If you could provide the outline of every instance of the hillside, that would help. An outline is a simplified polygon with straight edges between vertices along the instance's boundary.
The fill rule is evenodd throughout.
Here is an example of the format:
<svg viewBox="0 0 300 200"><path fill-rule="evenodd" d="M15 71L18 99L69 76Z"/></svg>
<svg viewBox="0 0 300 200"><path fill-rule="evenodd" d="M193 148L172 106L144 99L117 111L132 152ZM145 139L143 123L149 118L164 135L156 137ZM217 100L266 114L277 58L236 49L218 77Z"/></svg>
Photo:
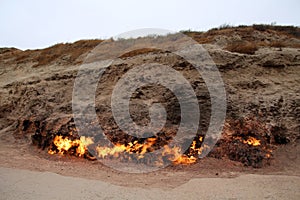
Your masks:
<svg viewBox="0 0 300 200"><path fill-rule="evenodd" d="M254 26L226 27L203 32L182 31L186 35L191 37L205 48L218 68L225 84L227 108L226 121L222 137L208 157L198 162L185 170L197 171L197 167L205 166L209 176L221 171L227 176L229 172L281 173L291 175L300 175L299 147L300 135L300 28L287 26L252 25ZM65 136L75 127L72 110L72 96L74 83L79 68L85 61L86 56L103 40L81 40L74 43L59 44L43 49L23 51L15 48L0 48L0 108L1 166L7 167L11 166L29 169L35 168L32 164L24 163L23 158L36 162L44 163L48 166L38 166L37 170L48 170L57 172L56 159L64 159L47 153L50 149L55 153L59 152L52 142L57 135ZM186 61L182 58L169 52L150 48L142 48L122 55L106 69L97 88L95 102L99 122L109 138L113 141L128 144L137 138L125 136L113 120L110 102L113 87L126 72L140 65L156 62L170 66L183 74L193 87L199 102L201 113L200 120L201 126L196 134L200 137L204 137L209 124L211 103L209 93L204 81L195 74L195 69ZM132 101L136 104L130 110L132 118L140 124L149 124L149 114L148 107L144 102L150 99L163 102L170 117L170 124L164 128L159 145L165 144L172 135L178 123L178 102L172 93L162 86L152 85L140 89L133 94ZM243 129L251 133L253 137L259 138L262 144L261 148L245 145L236 138L244 137ZM89 167L96 172L96 168L82 161L84 166ZM263 171L255 171L252 167L261 169ZM72 169L81 176L79 170ZM77 153L67 152L66 154L73 155ZM175 166L175 171L181 168ZM92 157L85 154L85 158ZM60 172L68 174L71 172ZM191 148L187 154L191 153Z"/></svg>

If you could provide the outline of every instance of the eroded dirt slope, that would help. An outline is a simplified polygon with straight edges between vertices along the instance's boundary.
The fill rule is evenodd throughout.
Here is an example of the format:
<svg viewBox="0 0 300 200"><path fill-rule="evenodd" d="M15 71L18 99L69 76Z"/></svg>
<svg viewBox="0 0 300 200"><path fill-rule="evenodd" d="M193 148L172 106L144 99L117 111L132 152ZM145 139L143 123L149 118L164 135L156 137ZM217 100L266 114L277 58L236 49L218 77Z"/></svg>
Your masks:
<svg viewBox="0 0 300 200"><path fill-rule="evenodd" d="M279 28L254 26L214 30L204 33L187 32L185 33L201 43L208 52L219 69L226 87L227 97L227 123L235 124L238 119L249 118L257 119L269 129L270 144L276 146L274 155L275 163L281 163L279 168L282 169L292 163L294 170L299 172L299 168L295 167L299 161L297 155L300 132L300 49L299 28ZM18 149L18 141L25 141L26 145L32 142L31 136L37 132L54 133L72 122L72 96L74 81L81 63L89 52L102 41L94 40L92 41L80 41L73 44L60 44L41 50L31 50L23 51L12 48L2 48L0 53L0 118L1 142L14 148ZM134 67L142 64L156 62L170 66L183 74L191 83L197 95L200 104L201 114L201 127L199 134L206 131L210 115L210 105L209 94L203 80L197 76L192 66L181 58L169 52L157 51L150 49L143 49L125 55L113 63L104 73L96 93L96 110L101 124L105 130L115 133L118 129L112 119L110 104L111 93L114 86L121 76ZM175 124L178 113L178 108L175 97L163 87L151 86L140 89L132 96L137 106L131 109L131 116L140 123L144 124L148 122L148 117L147 105L143 102L148 99L155 99L166 103L168 113ZM212 157L227 160L226 154L217 151ZM4 138L13 134L17 140L13 142ZM30 145L28 149L34 149L30 154L35 154L36 147ZM3 161L11 159L5 156L10 154L3 153ZM43 143L43 148L47 149L50 143ZM286 158L286 154L290 154L292 158ZM288 159L288 164L284 160Z"/></svg>

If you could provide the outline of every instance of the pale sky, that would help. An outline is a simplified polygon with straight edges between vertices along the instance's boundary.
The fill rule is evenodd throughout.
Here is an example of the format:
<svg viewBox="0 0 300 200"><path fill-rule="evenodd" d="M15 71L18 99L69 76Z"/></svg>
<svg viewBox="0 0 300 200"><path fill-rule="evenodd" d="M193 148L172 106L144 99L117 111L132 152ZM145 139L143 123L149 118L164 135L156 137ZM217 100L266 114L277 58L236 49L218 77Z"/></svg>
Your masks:
<svg viewBox="0 0 300 200"><path fill-rule="evenodd" d="M244 0L218 0L149 0L107 0L103 1L99 0L6 0L0 0L0 47L14 47L22 49L29 49L44 48L62 42L72 42L82 39L106 39L128 31L144 28L158 28L176 31L191 29L191 30L204 31L224 24L237 25L243 24L250 25L256 23L265 23L269 24L275 22L280 25L291 25L300 26L300 0Z"/></svg>

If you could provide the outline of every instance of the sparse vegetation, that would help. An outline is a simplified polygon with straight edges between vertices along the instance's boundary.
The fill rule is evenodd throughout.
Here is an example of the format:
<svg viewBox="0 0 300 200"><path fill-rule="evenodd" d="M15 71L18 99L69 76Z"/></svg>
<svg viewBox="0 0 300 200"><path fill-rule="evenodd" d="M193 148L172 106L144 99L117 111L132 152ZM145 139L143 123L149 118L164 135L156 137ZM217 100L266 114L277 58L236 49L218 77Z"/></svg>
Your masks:
<svg viewBox="0 0 300 200"><path fill-rule="evenodd" d="M260 31L264 31L271 30L288 34L295 37L300 38L300 32L299 27L293 26L282 26L270 24L255 24L251 27L253 27L253 29Z"/></svg>
<svg viewBox="0 0 300 200"><path fill-rule="evenodd" d="M248 26L242 25L234 27L228 24L224 24L219 27L212 29L206 32L199 32L190 30L180 31L201 44L211 44L218 43L221 36L223 41L221 45L224 49L233 52L248 54L254 54L260 47L291 48L300 48L300 28L293 26L281 26L273 24L255 24L252 26ZM14 54L14 59L8 62L24 63L29 61L35 63L34 67L44 66L50 64L66 65L71 64L79 64L83 61L79 57L96 47L103 40L81 40L74 43L57 44L42 50L29 50L23 51L10 48L9 50L2 48L0 53L2 58L8 57L10 54ZM132 57L141 54L145 54L159 51L156 49L146 48L142 48L121 55L120 58ZM134 39L126 39L120 38L117 40L125 40L130 43L134 41ZM149 37L164 37L160 36L150 35Z"/></svg>
<svg viewBox="0 0 300 200"><path fill-rule="evenodd" d="M235 42L230 44L225 47L226 50L233 52L248 54L252 54L251 55L255 53L258 49L258 47L256 43L252 43L247 41L237 41Z"/></svg>
<svg viewBox="0 0 300 200"><path fill-rule="evenodd" d="M137 55L146 54L152 52L160 52L162 51L158 49L148 48L141 48L143 49L139 49L128 52L120 56L120 58L125 58L132 57Z"/></svg>
<svg viewBox="0 0 300 200"><path fill-rule="evenodd" d="M79 64L80 62L79 60L77 63L76 59L81 55L89 51L95 47L101 42L104 40L81 40L74 43L65 43L67 44L62 43L56 44L52 46L45 49L39 50L31 50L21 51L16 54L16 56L15 60L17 63L21 63L30 58L31 62L35 62L36 64L32 67L36 67L45 65L53 63L56 59L61 59L61 62L67 62L63 64Z"/></svg>
<svg viewBox="0 0 300 200"><path fill-rule="evenodd" d="M38 62L35 66L35 67L40 66L42 66L50 63L59 58L68 62L69 63L77 64L80 62L75 62L78 57L83 54L97 46L103 40L82 40L69 44L71 43L64 44L60 43L48 48L44 49L37 58L37 62Z"/></svg>

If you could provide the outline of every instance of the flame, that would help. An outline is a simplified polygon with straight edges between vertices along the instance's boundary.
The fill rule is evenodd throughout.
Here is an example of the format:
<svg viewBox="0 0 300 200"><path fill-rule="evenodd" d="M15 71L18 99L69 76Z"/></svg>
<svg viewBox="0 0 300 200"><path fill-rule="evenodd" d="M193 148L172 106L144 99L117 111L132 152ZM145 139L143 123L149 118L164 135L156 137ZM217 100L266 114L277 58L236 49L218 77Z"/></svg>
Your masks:
<svg viewBox="0 0 300 200"><path fill-rule="evenodd" d="M140 143L136 140L127 144L121 144L117 143L112 147L97 146L96 148L97 156L101 158L111 157L120 157L121 153L126 152L130 154L136 154L138 159L143 159L146 153L154 151L153 145L155 145L157 141L157 138L149 138L144 141L144 143ZM47 150L49 154L64 154L73 148L76 150L76 155L81 157L87 153L87 146L94 143L93 139L89 137L82 136L78 139L73 140L67 137L56 135L52 143L55 145L55 150L51 149ZM197 154L200 155L202 151L202 147L196 147L197 142L194 140L189 148L188 153L182 154L181 148L176 146L171 148L167 145L163 146L162 156L165 156L171 161L175 164L191 164L197 162ZM157 158L161 161L157 161L157 165L161 165L163 158ZM203 137L199 137L198 139L201 143L203 141Z"/></svg>
<svg viewBox="0 0 300 200"><path fill-rule="evenodd" d="M118 157L120 152L126 152L131 154L133 153L137 153L139 154L138 158L143 158L145 153L149 151L147 150L151 151L150 148L156 143L157 139L158 138L148 138L145 143L142 144L140 143L136 140L133 142L131 142L126 145L122 144L117 144L112 147L102 147L98 146L96 149L97 152L99 157L104 158L108 156L111 156Z"/></svg>
<svg viewBox="0 0 300 200"><path fill-rule="evenodd" d="M169 159L171 161L175 164L191 164L196 162L197 160L197 158L192 155L189 155L181 154L181 148L179 147L175 147L171 148L167 145L164 146L164 150L162 154L164 157L165 155L170 156ZM195 142L194 140L193 143Z"/></svg>
<svg viewBox="0 0 300 200"><path fill-rule="evenodd" d="M170 159L175 164L192 164L196 162L197 160L197 159L196 155L200 155L202 152L203 148L205 148L208 146L204 145L204 147L201 147L201 146L197 148L196 145L197 145L197 141L195 140L194 139L187 153L185 154L181 154L181 149L180 147L176 147L170 148L169 146L165 145L164 148L163 155L172 155ZM201 136L197 139L201 142L203 141L203 137Z"/></svg>
<svg viewBox="0 0 300 200"><path fill-rule="evenodd" d="M111 156L118 157L119 153L121 153L125 151L126 150L126 146L124 145L116 144L115 146L111 148L112 147L101 147L99 145L96 149L97 152L99 157L104 158L108 156Z"/></svg>
<svg viewBox="0 0 300 200"><path fill-rule="evenodd" d="M172 162L175 164L184 164L186 165L195 163L197 160L197 158L193 156L188 157L187 155L182 155L174 161Z"/></svg>
<svg viewBox="0 0 300 200"><path fill-rule="evenodd" d="M274 152L270 149L266 149L267 151L266 155L265 153L265 158L269 158L268 159L272 157L272 152Z"/></svg>
<svg viewBox="0 0 300 200"><path fill-rule="evenodd" d="M249 137L247 140L243 140L243 143L248 144L254 146L259 146L260 144L260 140L257 140L257 139L253 137Z"/></svg>
<svg viewBox="0 0 300 200"><path fill-rule="evenodd" d="M79 145L76 150L80 155L84 155L87 150L87 146L89 146L89 145L94 143L93 139L89 137L81 136L80 139Z"/></svg>
<svg viewBox="0 0 300 200"><path fill-rule="evenodd" d="M117 144L112 147L104 147L98 146L96 149L97 153L99 157L103 158L111 156L115 157L119 157L120 153L126 152L130 154L137 154L137 158L139 159L144 158L145 153L153 151L153 145L157 143L157 138L149 138L143 143L138 143L138 141L131 142L126 145L122 144ZM196 148L196 141L193 141L193 142L190 148L192 153L186 155L182 155L180 147L176 147L171 148L167 145L163 146L162 156L167 156L169 160L173 162L175 164L191 164L197 162L197 158L191 154L197 152L197 154L201 154L201 148ZM202 141L203 137L200 137L199 140ZM158 162L157 165L158 165L162 164ZM163 159L158 159L161 160Z"/></svg>
<svg viewBox="0 0 300 200"><path fill-rule="evenodd" d="M49 149L48 153L51 154L56 154L54 153L63 154L68 151L72 148L75 147L76 149L76 153L79 157L83 156L86 152L87 150L86 146L87 146L93 143L93 142L92 138L81 136L80 139L72 140L67 137L65 137L57 135L54 139L53 142L57 150L57 151L50 149Z"/></svg>
<svg viewBox="0 0 300 200"><path fill-rule="evenodd" d="M157 142L158 138L148 138L142 143L137 140L130 142L126 144L122 144L118 143L111 147L103 146L98 146L95 148L97 156L102 159L112 157L120 157L122 153L134 154L138 160L144 158L147 152L151 152L155 150L154 146ZM202 152L204 148L210 148L207 146L202 144L204 137L200 136L194 139L188 150L182 155L182 148L175 146L171 148L167 145L163 146L161 157L157 158L156 165L162 165L164 159L162 158L164 157L171 161L176 165L180 164L184 164L188 165L197 162L198 157ZM55 149L51 148L48 152L50 154L64 154L72 149L76 151L75 155L81 157L85 155L88 151L86 147L94 143L93 139L89 137L82 136L78 139L73 140L67 137L56 135L53 141L54 146L55 144ZM260 145L260 140L253 137L249 137L246 139L240 138L242 137L237 137L240 141L244 143L252 146L256 146ZM272 157L270 154L265 154L266 158ZM130 160L131 156L125 157Z"/></svg>

